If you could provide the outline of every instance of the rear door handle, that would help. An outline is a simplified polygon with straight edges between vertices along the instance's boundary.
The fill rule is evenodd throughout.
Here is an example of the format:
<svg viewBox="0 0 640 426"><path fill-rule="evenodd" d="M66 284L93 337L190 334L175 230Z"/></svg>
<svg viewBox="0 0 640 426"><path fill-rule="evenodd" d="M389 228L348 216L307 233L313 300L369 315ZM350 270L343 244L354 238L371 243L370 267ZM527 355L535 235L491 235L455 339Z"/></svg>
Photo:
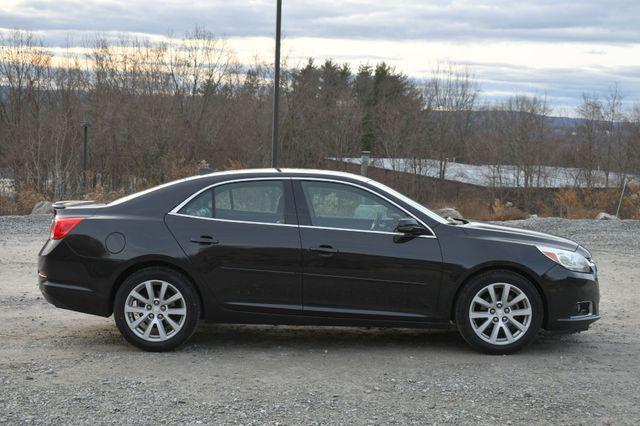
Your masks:
<svg viewBox="0 0 640 426"><path fill-rule="evenodd" d="M309 250L317 253L318 255L323 256L331 256L338 252L339 251L335 248L329 245L318 245L320 246L310 247Z"/></svg>
<svg viewBox="0 0 640 426"><path fill-rule="evenodd" d="M190 240L191 242L199 244L208 245L217 244L218 242L219 241L213 239L213 237L205 235L203 235L199 237L192 237Z"/></svg>

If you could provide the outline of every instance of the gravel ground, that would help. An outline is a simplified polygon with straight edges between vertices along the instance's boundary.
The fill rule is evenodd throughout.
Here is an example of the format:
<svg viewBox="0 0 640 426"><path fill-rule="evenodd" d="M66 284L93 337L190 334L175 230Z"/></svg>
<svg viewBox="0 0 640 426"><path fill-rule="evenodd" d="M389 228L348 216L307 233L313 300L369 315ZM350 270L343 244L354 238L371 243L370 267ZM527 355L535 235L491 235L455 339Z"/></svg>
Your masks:
<svg viewBox="0 0 640 426"><path fill-rule="evenodd" d="M0 217L0 423L66 424L229 423L311 424L348 423L364 424L493 423L637 424L640 419L640 322L638 276L640 272L640 221L610 221L535 219L508 224L570 237L591 249L601 271L602 317L588 332L564 336L543 334L527 350L512 356L485 356L470 350L456 332L388 329L205 325L200 327L188 345L173 353L149 354L131 347L120 337L111 318L101 318L57 309L45 302L36 287L36 254L46 238L49 216L25 217Z"/></svg>

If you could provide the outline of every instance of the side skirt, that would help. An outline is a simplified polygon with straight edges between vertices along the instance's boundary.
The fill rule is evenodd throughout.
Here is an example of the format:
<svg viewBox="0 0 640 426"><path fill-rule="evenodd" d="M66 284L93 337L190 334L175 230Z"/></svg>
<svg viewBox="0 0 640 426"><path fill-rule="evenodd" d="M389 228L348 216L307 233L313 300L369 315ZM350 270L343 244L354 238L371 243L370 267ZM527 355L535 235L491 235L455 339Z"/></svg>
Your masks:
<svg viewBox="0 0 640 426"><path fill-rule="evenodd" d="M339 326L366 327L420 328L441 329L452 328L450 321L420 321L412 320L408 321L352 318L320 316L302 315L288 315L236 312L226 311L212 317L206 318L202 321L212 323L239 324L282 325Z"/></svg>

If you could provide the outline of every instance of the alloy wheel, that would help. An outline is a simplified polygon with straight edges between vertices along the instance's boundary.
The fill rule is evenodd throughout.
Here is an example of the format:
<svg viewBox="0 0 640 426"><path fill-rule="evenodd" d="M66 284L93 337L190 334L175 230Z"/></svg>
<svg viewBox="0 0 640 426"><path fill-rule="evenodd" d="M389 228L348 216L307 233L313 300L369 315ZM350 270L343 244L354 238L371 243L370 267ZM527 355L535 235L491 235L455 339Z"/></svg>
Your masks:
<svg viewBox="0 0 640 426"><path fill-rule="evenodd" d="M187 314L185 299L178 289L170 283L160 280L149 280L138 285L128 294L124 309L126 323L135 334L146 341L157 342L165 341L172 338L181 330L185 322Z"/></svg>
<svg viewBox="0 0 640 426"><path fill-rule="evenodd" d="M525 335L531 323L532 317L532 310L530 301L526 294L519 288L509 283L492 283L479 290L472 300L469 310L469 318L472 328L477 336L483 340L493 345L506 345L514 343Z"/></svg>

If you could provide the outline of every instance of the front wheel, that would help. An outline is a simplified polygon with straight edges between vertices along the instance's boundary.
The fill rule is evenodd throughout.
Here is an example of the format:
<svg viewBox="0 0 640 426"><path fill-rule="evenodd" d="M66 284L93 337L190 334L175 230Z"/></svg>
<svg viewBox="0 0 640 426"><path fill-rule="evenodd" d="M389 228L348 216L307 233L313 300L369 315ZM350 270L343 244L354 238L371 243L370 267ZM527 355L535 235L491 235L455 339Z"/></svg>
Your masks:
<svg viewBox="0 0 640 426"><path fill-rule="evenodd" d="M119 288L114 301L114 316L116 324L120 331L127 341L140 348L149 351L165 351L173 349L187 340L194 333L200 314L200 306L198 297L193 286L181 273L165 268L151 267L140 270L128 277Z"/></svg>
<svg viewBox="0 0 640 426"><path fill-rule="evenodd" d="M473 278L462 289L455 308L455 317L458 328L464 339L474 348L483 352L494 354L503 354L515 352L533 341L542 325L543 317L543 305L541 297L536 287L528 280L519 274L509 271L489 271Z"/></svg>

